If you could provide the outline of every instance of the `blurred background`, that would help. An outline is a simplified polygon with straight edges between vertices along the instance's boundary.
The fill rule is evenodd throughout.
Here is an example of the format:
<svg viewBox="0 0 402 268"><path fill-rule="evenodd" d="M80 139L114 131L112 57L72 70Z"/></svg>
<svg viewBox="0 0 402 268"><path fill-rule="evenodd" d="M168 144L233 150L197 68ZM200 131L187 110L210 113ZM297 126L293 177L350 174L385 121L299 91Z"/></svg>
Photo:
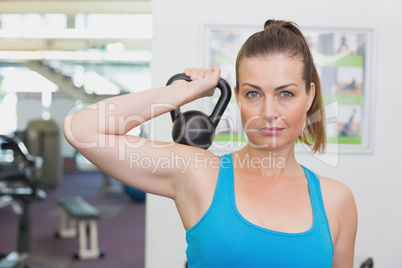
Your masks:
<svg viewBox="0 0 402 268"><path fill-rule="evenodd" d="M151 87L150 63L152 58L151 43L153 33L151 7L151 1L0 1L0 132L1 136L0 168L0 267L22 267L27 263L32 267L144 267L145 223L145 194L120 184L102 173L67 143L62 134L61 125L65 116L107 97L145 90ZM78 238L56 239L54 234L60 230L61 212L58 203L61 197L79 196L95 208L100 219L97 234L99 243L92 247L99 247L105 255L86 260L76 260L72 258L74 252L79 250ZM7 263L13 252L19 252L19 259L13 264ZM17 146L20 141L28 150L29 156ZM8 173L13 167L15 172L12 176ZM29 253L29 258L25 259L23 253ZM38 157L31 162L30 156ZM133 135L139 135L139 131L135 130ZM11 142L5 137L13 137Z"/></svg>

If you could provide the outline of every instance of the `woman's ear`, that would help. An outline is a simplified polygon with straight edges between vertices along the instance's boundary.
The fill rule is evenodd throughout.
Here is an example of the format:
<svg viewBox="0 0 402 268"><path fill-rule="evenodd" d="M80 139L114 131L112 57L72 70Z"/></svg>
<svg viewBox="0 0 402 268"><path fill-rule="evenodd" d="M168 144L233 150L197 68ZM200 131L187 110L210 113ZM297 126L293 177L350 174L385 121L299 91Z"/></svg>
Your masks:
<svg viewBox="0 0 402 268"><path fill-rule="evenodd" d="M310 90L308 94L308 99L307 104L306 111L309 111L314 100L315 94L315 85L316 84L312 83L310 85Z"/></svg>

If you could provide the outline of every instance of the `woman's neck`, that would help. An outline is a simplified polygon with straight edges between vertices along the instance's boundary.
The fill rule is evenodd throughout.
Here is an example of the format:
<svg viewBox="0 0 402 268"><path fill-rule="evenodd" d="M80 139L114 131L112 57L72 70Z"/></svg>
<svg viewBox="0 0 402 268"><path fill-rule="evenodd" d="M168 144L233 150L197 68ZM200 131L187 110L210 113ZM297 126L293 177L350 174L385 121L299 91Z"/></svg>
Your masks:
<svg viewBox="0 0 402 268"><path fill-rule="evenodd" d="M247 145L238 151L233 154L233 164L235 168L247 169L252 172L256 172L265 177L277 178L291 176L296 173L300 170L300 166L297 162L295 158L294 151L294 145L279 149L280 148L269 149L263 148L265 149L254 148L249 145Z"/></svg>

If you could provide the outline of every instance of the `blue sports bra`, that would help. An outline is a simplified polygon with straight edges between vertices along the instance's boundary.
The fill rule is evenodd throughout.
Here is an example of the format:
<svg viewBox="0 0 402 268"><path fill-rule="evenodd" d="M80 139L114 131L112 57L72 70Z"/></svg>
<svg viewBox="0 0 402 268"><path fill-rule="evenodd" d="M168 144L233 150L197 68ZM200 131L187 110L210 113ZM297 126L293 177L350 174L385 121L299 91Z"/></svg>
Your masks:
<svg viewBox="0 0 402 268"><path fill-rule="evenodd" d="M190 268L228 267L232 268L239 267L249 268L272 267L290 268L315 267L319 268L332 267L333 246L328 222L322 198L319 180L316 174L303 166L307 178L313 214L313 223L309 230L299 233L285 233L262 228L246 220L237 210L234 193L234 181L232 159L232 154L221 156L219 175L213 200L208 210L197 224L187 230L186 235L188 246L186 251L188 263Z"/></svg>

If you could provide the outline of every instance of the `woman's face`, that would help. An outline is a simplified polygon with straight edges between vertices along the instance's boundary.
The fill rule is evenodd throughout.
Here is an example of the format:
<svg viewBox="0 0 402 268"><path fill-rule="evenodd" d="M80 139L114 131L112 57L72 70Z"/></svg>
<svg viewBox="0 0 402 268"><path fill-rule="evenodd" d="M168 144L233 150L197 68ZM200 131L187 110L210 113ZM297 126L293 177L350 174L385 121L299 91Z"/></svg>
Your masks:
<svg viewBox="0 0 402 268"><path fill-rule="evenodd" d="M301 133L306 118L306 114L310 107L314 97L315 91L314 85L312 82L309 93L306 92L305 83L302 77L303 69L303 64L300 60L280 54L275 55L249 58L244 58L240 63L238 81L239 88L234 90L241 114L243 127L247 134L250 145L259 148L281 148L287 146L294 146L295 141Z"/></svg>

